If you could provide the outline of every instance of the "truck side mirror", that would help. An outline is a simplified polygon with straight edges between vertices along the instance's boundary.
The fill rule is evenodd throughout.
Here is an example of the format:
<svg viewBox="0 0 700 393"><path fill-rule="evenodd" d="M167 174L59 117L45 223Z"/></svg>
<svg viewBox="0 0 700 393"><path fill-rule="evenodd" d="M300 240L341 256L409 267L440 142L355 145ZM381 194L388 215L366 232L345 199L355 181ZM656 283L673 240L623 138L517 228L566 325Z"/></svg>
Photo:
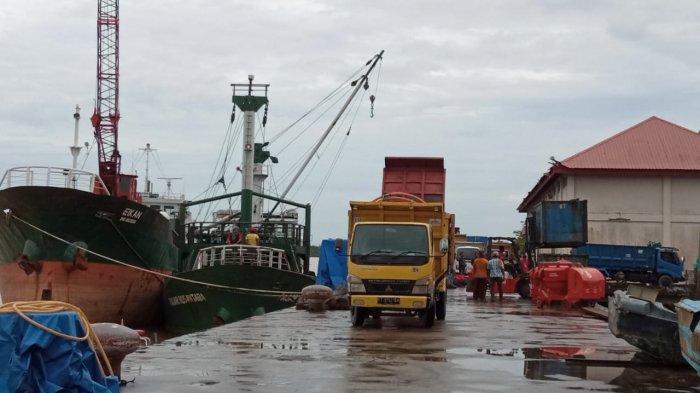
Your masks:
<svg viewBox="0 0 700 393"><path fill-rule="evenodd" d="M440 241L440 250L443 254L448 252L449 248L449 243L447 238L442 238Z"/></svg>

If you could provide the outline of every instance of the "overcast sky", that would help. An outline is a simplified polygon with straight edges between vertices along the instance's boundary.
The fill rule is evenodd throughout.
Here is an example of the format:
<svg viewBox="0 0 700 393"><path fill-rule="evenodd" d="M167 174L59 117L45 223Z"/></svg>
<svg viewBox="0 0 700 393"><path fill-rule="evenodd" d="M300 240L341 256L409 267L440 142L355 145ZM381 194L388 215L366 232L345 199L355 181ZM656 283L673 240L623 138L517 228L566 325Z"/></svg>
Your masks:
<svg viewBox="0 0 700 393"><path fill-rule="evenodd" d="M120 147L127 172L138 158L138 148L150 142L157 152L163 168L152 167L152 176L183 176L174 188L192 198L206 188L228 125L231 107L229 83L246 81L248 74L256 74L256 81L270 83L270 106L266 137L273 136L321 99L380 49L386 49L375 106L375 118L369 117L369 102L365 96L338 163L312 212L314 244L327 237L346 236L348 200L367 200L379 195L384 155L445 156L447 172L447 208L457 215L457 224L468 234L507 235L520 228L522 217L515 208L548 166L550 155L561 160L653 114L694 130L700 127L700 3L692 1L626 2L568 1L511 2L313 1L122 1L121 6L121 100ZM95 91L96 1L4 0L0 1L0 169L23 165L71 165L68 147L72 142L72 112L76 103L83 108L81 141L93 142L89 122ZM272 171L280 176L319 136L327 124L320 122L279 155L289 138L273 143L269 148L281 161ZM347 125L335 137L294 199L311 202L347 130ZM86 169L96 170L95 151L87 160ZM164 184L156 180L156 189L163 192ZM135 169L143 175L142 161ZM240 161L239 146L233 160ZM235 174L235 161L227 174Z"/></svg>

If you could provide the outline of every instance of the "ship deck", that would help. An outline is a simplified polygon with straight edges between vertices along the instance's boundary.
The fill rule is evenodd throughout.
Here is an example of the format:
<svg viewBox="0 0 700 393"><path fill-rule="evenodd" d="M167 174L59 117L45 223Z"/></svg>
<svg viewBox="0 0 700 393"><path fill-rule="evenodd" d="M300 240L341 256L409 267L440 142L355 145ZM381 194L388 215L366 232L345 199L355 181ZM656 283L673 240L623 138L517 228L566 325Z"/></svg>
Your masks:
<svg viewBox="0 0 700 393"><path fill-rule="evenodd" d="M418 328L416 319L383 317L381 322L370 320L360 329L351 327L348 311L329 311L317 314L291 309L275 312L206 331L173 338L140 350L128 356L123 365L123 379L135 381L122 388L122 392L221 392L240 391L263 392L331 392L352 391L415 392L494 391L627 390L652 390L695 391L700 384L700 379L691 368L666 367L646 358L633 347L610 333L605 322L576 310L539 310L528 301L509 296L502 302L474 303L462 290L449 290L448 314L445 322L438 321L432 330Z"/></svg>

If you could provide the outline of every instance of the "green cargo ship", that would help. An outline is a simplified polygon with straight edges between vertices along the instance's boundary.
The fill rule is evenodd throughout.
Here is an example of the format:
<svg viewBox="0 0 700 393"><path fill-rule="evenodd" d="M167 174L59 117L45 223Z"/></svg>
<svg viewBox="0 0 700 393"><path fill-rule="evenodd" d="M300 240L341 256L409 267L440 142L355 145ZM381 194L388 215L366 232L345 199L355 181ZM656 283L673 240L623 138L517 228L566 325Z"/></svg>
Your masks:
<svg viewBox="0 0 700 393"><path fill-rule="evenodd" d="M234 223L218 224L205 227L205 223L191 223L185 228L186 233L197 233L190 237L185 248L189 250L185 270L166 280L164 292L166 329L175 333L185 333L205 329L293 306L298 298L298 293L303 287L314 284L314 277L301 273L308 270L308 243L303 226L287 222L263 222L258 224L260 240L260 246L240 244L222 244L217 236L234 229Z"/></svg>
<svg viewBox="0 0 700 393"><path fill-rule="evenodd" d="M302 288L314 284L314 277L307 275L310 245L310 205L304 205L263 194L265 175L263 167L266 161L277 162L264 148L268 144L255 142L255 113L263 106L267 107L267 85L253 84L251 75L248 84L234 85L233 103L244 113L242 180L242 191L182 204L181 209L239 197L241 202L240 211L226 215L217 221L187 223L180 226L176 232L183 234L180 245L181 259L179 272L166 280L164 288L165 329L175 333L186 333L240 320L258 314L274 311L294 305ZM265 199L304 209L306 225L299 225L296 218L289 218L283 214L271 215L277 205L266 214L262 214ZM245 244L239 233L249 231L252 227L257 232L258 244ZM241 95L236 94L236 88L243 91Z"/></svg>
<svg viewBox="0 0 700 393"><path fill-rule="evenodd" d="M297 161L299 166L284 190L278 197L264 194L264 182L267 176L264 166L267 161L278 163L265 149L269 142L255 143L256 111L265 107L261 126L265 126L268 109L268 84L254 84L252 74L246 84L233 84L234 112L230 120L233 128L236 107L243 113L242 163L239 168L242 179L241 191L181 204L180 216L185 217L184 208L228 199L229 209L218 221L182 224L176 231L181 234L181 265L178 273L165 280L164 303L166 328L172 332L183 333L201 330L294 305L304 287L315 283L314 277L309 272L311 206L284 199L346 110L361 88L368 89L370 73L382 58L383 50L365 64L366 72L347 86L350 90L346 102L303 160ZM299 225L296 216L290 218L284 214L272 214L280 204L304 210L305 225ZM259 241L243 243L238 231L258 233ZM231 198L240 198L240 211L234 212L231 208ZM265 200L274 202L274 206L263 214ZM224 175L217 183L224 184ZM339 92L340 88L322 101Z"/></svg>

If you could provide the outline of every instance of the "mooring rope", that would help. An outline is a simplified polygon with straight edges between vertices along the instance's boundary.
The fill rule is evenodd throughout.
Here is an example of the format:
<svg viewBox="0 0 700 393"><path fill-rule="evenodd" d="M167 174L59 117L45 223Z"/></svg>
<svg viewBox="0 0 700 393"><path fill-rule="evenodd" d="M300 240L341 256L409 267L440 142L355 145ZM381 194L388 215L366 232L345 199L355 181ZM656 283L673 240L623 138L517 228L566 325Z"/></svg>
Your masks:
<svg viewBox="0 0 700 393"><path fill-rule="evenodd" d="M127 263L88 249L77 244L72 243L60 237L22 219L12 212L4 211L5 215L11 219L15 219L24 224L52 238L68 245L72 245L78 249L123 266L169 279L200 285L228 290L235 292L255 294L261 296L278 297L300 295L301 291L282 291L255 289L229 286L199 281L175 276L144 268Z"/></svg>
<svg viewBox="0 0 700 393"><path fill-rule="evenodd" d="M0 305L0 313L9 313L14 312L27 322L35 327L53 335L67 340L80 342L87 341L92 349L96 351L99 355L97 359L99 364L107 369L110 375L114 375L113 369L99 340L92 328L87 317L79 307L67 303L56 301L18 301ZM29 317L26 313L51 313L60 311L72 311L76 313L85 332L85 335L81 337L71 335L60 332L42 324Z"/></svg>

